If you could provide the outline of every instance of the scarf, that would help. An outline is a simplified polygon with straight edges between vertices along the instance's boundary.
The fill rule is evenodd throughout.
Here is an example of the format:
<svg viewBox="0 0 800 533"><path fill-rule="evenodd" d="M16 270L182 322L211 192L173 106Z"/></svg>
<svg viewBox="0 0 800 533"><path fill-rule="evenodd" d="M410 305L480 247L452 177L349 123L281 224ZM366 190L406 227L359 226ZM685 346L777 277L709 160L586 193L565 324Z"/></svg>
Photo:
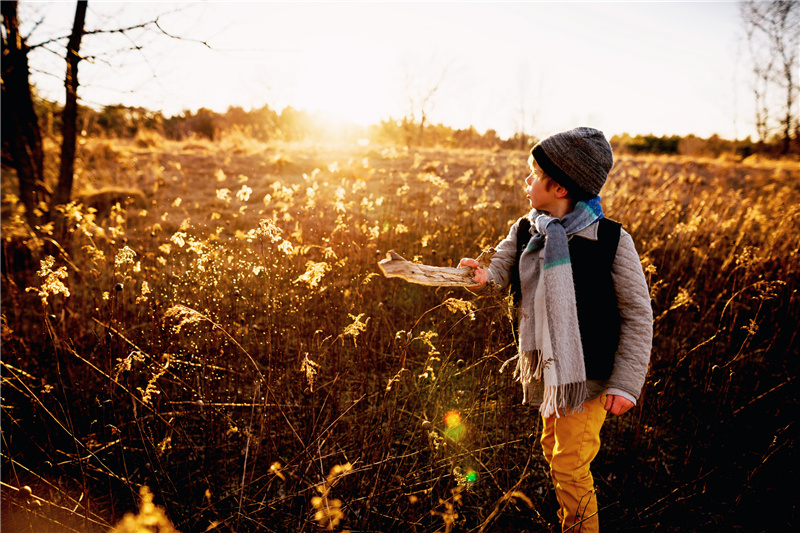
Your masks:
<svg viewBox="0 0 800 533"><path fill-rule="evenodd" d="M533 301L533 316L529 318L533 325L533 339L535 350L524 350L521 343L518 355L505 363L501 368L501 373L510 360L517 360L514 376L523 385L523 404L532 398L536 387L533 380L544 381L540 410L543 416L548 417L554 414L558 416L581 410L587 394L585 370L568 242L568 236L582 230L603 217L599 196L589 200L577 202L572 212L559 219L534 209L528 215L531 225L531 238L527 246L528 251L542 250L543 260Z"/></svg>

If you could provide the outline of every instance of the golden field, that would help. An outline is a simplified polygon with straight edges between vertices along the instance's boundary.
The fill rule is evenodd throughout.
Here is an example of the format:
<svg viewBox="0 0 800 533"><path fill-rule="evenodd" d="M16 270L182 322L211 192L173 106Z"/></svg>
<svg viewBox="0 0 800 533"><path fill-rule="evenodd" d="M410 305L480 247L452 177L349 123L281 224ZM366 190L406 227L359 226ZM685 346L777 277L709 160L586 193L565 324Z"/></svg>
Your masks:
<svg viewBox="0 0 800 533"><path fill-rule="evenodd" d="M2 192L2 527L12 531L131 531L150 520L166 531L409 531L546 531L555 520L555 498L537 440L538 413L521 404L521 389L500 366L515 353L506 301L457 289L423 287L380 276L377 264L390 249L419 262L450 267L500 241L525 209L526 152L268 144L234 134L217 141L170 141L142 134L134 141L86 139L79 147L75 203L68 208L71 236L60 243L32 235L22 221L12 174L3 169ZM619 156L603 195L604 212L632 233L651 288L656 334L649 377L639 407L605 425L603 447L593 466L604 526L615 531L764 531L789 527L799 513L796 493L784 489L798 474L798 323L800 319L800 164L786 161Z"/></svg>

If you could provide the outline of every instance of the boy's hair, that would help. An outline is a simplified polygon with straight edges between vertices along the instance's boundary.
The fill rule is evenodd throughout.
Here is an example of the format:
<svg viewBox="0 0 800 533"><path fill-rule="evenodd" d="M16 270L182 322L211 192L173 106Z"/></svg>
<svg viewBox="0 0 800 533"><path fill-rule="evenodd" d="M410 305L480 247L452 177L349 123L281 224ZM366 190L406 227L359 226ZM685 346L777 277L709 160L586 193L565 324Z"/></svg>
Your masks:
<svg viewBox="0 0 800 533"><path fill-rule="evenodd" d="M551 190L559 185L554 179L545 173L542 174L545 179L545 187L546 191L550 192ZM572 198L568 190L564 198L568 199L572 199Z"/></svg>
<svg viewBox="0 0 800 533"><path fill-rule="evenodd" d="M555 187L561 185L549 175L540 167L541 172L545 182L545 190L549 192ZM534 164L536 161L533 155L531 154L528 159L528 164L532 171L534 168ZM573 197L567 189L567 193L565 196L566 199L573 200Z"/></svg>

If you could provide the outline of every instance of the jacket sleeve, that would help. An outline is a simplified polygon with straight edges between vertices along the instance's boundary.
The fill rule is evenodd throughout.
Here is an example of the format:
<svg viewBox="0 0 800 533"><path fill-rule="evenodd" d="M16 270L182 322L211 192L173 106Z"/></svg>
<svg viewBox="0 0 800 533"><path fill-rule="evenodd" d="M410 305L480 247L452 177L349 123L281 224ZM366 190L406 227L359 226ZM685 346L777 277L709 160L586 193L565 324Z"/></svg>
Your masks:
<svg viewBox="0 0 800 533"><path fill-rule="evenodd" d="M488 280L485 286L485 290L495 291L499 292L508 288L510 281L510 272L516 257L516 252L517 232L519 220L512 225L506 238L501 241L495 248L496 252L491 261L488 271Z"/></svg>
<svg viewBox="0 0 800 533"><path fill-rule="evenodd" d="M637 400L643 387L649 366L653 335L653 315L649 291L640 260L630 235L623 229L612 268L612 274L620 315L620 338L611 377L608 382L608 389L617 389L628 393Z"/></svg>

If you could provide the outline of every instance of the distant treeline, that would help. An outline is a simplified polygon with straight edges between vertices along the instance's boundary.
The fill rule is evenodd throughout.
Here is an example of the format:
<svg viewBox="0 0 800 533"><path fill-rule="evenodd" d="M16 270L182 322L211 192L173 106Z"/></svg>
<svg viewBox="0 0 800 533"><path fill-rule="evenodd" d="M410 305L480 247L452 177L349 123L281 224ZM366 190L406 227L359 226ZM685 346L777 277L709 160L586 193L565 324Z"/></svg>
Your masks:
<svg viewBox="0 0 800 533"><path fill-rule="evenodd" d="M521 132L503 140L493 128L481 134L473 127L458 129L440 124L427 124L421 128L419 123L404 118L384 120L379 124L363 127L320 113L313 113L288 107L279 112L267 106L247 111L240 107L232 105L224 114L203 108L194 112L187 110L178 115L166 117L159 111L121 105L110 105L98 110L82 106L79 111L79 129L82 135L121 138L132 138L143 132L154 132L167 139L180 140L194 137L215 140L227 134L240 134L261 141L308 141L368 139L373 142L411 147L416 146L475 149L525 149L535 144L538 138ZM728 140L715 135L705 139L695 136L666 136L621 134L613 136L610 141L616 153L699 156L716 157L723 155L746 157L753 154L779 157L782 147L782 138L766 144L753 142L749 137L743 140ZM39 100L36 105L43 127L43 134L52 136L60 131L60 107L56 104ZM791 154L800 154L800 140L793 138Z"/></svg>

